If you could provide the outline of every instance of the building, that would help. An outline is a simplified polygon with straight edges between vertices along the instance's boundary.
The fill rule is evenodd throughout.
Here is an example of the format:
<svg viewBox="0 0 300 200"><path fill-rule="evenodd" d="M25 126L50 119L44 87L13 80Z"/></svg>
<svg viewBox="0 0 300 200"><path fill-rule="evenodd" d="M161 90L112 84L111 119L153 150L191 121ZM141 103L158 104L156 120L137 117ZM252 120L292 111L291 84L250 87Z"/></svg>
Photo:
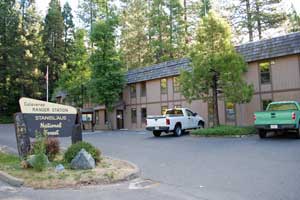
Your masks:
<svg viewBox="0 0 300 200"><path fill-rule="evenodd" d="M300 101L300 32L250 43L243 44L236 47L237 51L243 55L248 65L248 71L245 75L245 80L254 85L255 92L250 103L244 104L234 105L228 102L219 101L219 108L220 122L223 124L242 125L251 125L253 122L253 112L263 110L269 102L283 100L293 100ZM188 107L205 118L206 125L210 125L212 121L212 106L200 100L194 101L189 105L179 91L178 77L181 69L190 70L189 59L180 59L128 71L127 76L127 84L123 93L123 98L117 106L112 116L113 123L113 127L119 129L144 129L147 115L161 115L167 108L180 107ZM94 113L95 124L95 129L103 129L107 128L105 123L107 119L105 107L90 105L84 109L89 110ZM92 118L91 115L84 118Z"/></svg>

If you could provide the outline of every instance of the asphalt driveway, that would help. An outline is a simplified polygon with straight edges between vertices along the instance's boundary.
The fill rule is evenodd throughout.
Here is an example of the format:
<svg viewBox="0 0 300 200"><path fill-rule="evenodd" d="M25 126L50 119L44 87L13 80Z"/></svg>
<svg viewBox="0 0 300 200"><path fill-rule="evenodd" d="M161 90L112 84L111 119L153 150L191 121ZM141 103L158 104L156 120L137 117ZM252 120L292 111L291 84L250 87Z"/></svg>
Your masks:
<svg viewBox="0 0 300 200"><path fill-rule="evenodd" d="M34 190L27 188L10 189L0 184L0 198L9 199L103 199L161 199L165 200L186 199L251 200L255 199L270 200L300 200L300 140L284 137L278 137L261 140L256 136L241 138L200 138L186 135L178 138L170 136L165 136L158 138L153 137L151 133L130 131L114 131L112 132L99 132L84 134L84 140L88 141L100 148L103 154L131 161L139 166L142 171L142 178L151 180L154 184L148 188L135 190L131 188L132 182L128 182L109 186L96 186L78 189L52 190ZM15 149L14 126L0 125L0 145L8 145ZM68 146L71 138L65 138L61 140L62 146Z"/></svg>

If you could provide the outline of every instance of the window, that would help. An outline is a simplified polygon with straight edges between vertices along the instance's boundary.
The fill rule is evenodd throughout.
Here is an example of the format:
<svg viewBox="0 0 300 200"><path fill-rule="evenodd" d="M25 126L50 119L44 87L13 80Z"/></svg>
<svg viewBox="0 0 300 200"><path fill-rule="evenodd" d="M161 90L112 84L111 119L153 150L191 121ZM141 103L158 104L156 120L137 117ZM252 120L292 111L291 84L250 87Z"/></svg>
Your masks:
<svg viewBox="0 0 300 200"><path fill-rule="evenodd" d="M268 109L268 111L282 111L289 110L293 111L296 110L294 111L298 110L298 108L295 103L274 103L276 104L271 104Z"/></svg>
<svg viewBox="0 0 300 200"><path fill-rule="evenodd" d="M99 124L99 111L97 111L99 110L95 111L95 123L98 124Z"/></svg>
<svg viewBox="0 0 300 200"><path fill-rule="evenodd" d="M166 115L171 116L175 116L173 117L179 116L183 116L183 113L181 109L170 109L172 110L168 110L166 113Z"/></svg>
<svg viewBox="0 0 300 200"><path fill-rule="evenodd" d="M271 80L270 75L270 62L262 62L264 63L260 63L259 66L260 72L261 84L266 84L270 83Z"/></svg>
<svg viewBox="0 0 300 200"><path fill-rule="evenodd" d="M226 120L228 122L235 122L235 106L234 104L230 102L226 102L225 104L225 108Z"/></svg>
<svg viewBox="0 0 300 200"><path fill-rule="evenodd" d="M263 100L262 102L263 110L267 110L266 109L268 105L268 104L272 102L272 100L268 100L270 99L266 100Z"/></svg>
<svg viewBox="0 0 300 200"><path fill-rule="evenodd" d="M165 79L161 79L161 84L160 82L161 88L161 94L166 94L167 92L167 79L163 78Z"/></svg>
<svg viewBox="0 0 300 200"><path fill-rule="evenodd" d="M187 116L193 116L193 112L189 110L186 110Z"/></svg>
<svg viewBox="0 0 300 200"><path fill-rule="evenodd" d="M141 97L145 97L146 95L146 82L141 82L141 92L140 90L141 94L140 92Z"/></svg>
<svg viewBox="0 0 300 200"><path fill-rule="evenodd" d="M132 108L131 111L131 123L136 123L137 121L137 113L136 108Z"/></svg>
<svg viewBox="0 0 300 200"><path fill-rule="evenodd" d="M130 87L130 97L132 98L136 98L136 85L135 84L131 84Z"/></svg>
<svg viewBox="0 0 300 200"><path fill-rule="evenodd" d="M145 108L141 108L141 120L144 124L146 122L147 114L147 109Z"/></svg>
<svg viewBox="0 0 300 200"><path fill-rule="evenodd" d="M107 112L108 111L104 110L104 124L107 124L108 121L107 116Z"/></svg>
<svg viewBox="0 0 300 200"><path fill-rule="evenodd" d="M91 122L92 120L92 114L82 114L82 121L85 122Z"/></svg>
<svg viewBox="0 0 300 200"><path fill-rule="evenodd" d="M161 109L161 115L165 115L168 108L168 106L162 106Z"/></svg>
<svg viewBox="0 0 300 200"><path fill-rule="evenodd" d="M173 86L174 92L180 92L180 88L179 77L173 77Z"/></svg>

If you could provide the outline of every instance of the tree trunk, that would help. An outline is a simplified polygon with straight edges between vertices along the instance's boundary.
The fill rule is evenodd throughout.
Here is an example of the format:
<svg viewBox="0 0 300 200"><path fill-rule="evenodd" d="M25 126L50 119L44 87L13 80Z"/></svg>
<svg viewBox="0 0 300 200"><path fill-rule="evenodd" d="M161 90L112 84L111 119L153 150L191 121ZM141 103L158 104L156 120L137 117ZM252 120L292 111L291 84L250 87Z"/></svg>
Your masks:
<svg viewBox="0 0 300 200"><path fill-rule="evenodd" d="M260 6L258 1L256 0L255 3L255 7L256 11L255 16L256 14L257 29L258 29L259 39L262 39L262 29L261 25L260 12Z"/></svg>
<svg viewBox="0 0 300 200"><path fill-rule="evenodd" d="M250 0L246 0L246 4L247 20L247 25L249 37L249 41L253 41L253 31L252 18L252 14L250 4Z"/></svg>
<svg viewBox="0 0 300 200"><path fill-rule="evenodd" d="M218 89L217 80L218 82L217 72L214 72L213 79L213 85L212 89L213 95L213 109L214 115L213 120L213 124L214 128L215 126L219 126L220 125L219 120L218 103L218 98L217 87Z"/></svg>
<svg viewBox="0 0 300 200"><path fill-rule="evenodd" d="M184 19L185 23L184 27L185 31L185 42L187 45L188 41L188 29L187 14L187 0L184 0Z"/></svg>

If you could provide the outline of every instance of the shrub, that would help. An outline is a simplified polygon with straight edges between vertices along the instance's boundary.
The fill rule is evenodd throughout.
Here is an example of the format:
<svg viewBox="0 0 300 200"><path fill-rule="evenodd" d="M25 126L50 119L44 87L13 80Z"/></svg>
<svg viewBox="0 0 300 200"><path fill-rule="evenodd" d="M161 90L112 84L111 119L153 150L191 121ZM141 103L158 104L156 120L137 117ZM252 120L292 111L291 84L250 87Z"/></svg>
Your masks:
<svg viewBox="0 0 300 200"><path fill-rule="evenodd" d="M46 151L45 144L45 137L43 134L37 133L36 134L35 138L36 138L35 142L33 144L33 152L35 156L32 163L32 167L37 171L42 171L46 168L47 164L47 156L45 155Z"/></svg>
<svg viewBox="0 0 300 200"><path fill-rule="evenodd" d="M247 127L241 127L225 125L221 125L221 126L209 128L203 129L198 129L191 132L191 134L195 135L212 136L218 136L235 135L246 135L253 134L256 132L255 128L251 126Z"/></svg>
<svg viewBox="0 0 300 200"><path fill-rule="evenodd" d="M48 156L49 160L51 160L52 161L59 152L60 150L60 146L58 138L53 137L49 137L43 142L45 142L46 150L46 155Z"/></svg>
<svg viewBox="0 0 300 200"><path fill-rule="evenodd" d="M68 163L70 163L72 160L82 148L86 150L89 154L90 153L95 160L96 163L100 162L101 158L100 159L101 154L100 150L94 147L94 146L87 142L82 141L71 145L67 150L64 155L64 160Z"/></svg>

